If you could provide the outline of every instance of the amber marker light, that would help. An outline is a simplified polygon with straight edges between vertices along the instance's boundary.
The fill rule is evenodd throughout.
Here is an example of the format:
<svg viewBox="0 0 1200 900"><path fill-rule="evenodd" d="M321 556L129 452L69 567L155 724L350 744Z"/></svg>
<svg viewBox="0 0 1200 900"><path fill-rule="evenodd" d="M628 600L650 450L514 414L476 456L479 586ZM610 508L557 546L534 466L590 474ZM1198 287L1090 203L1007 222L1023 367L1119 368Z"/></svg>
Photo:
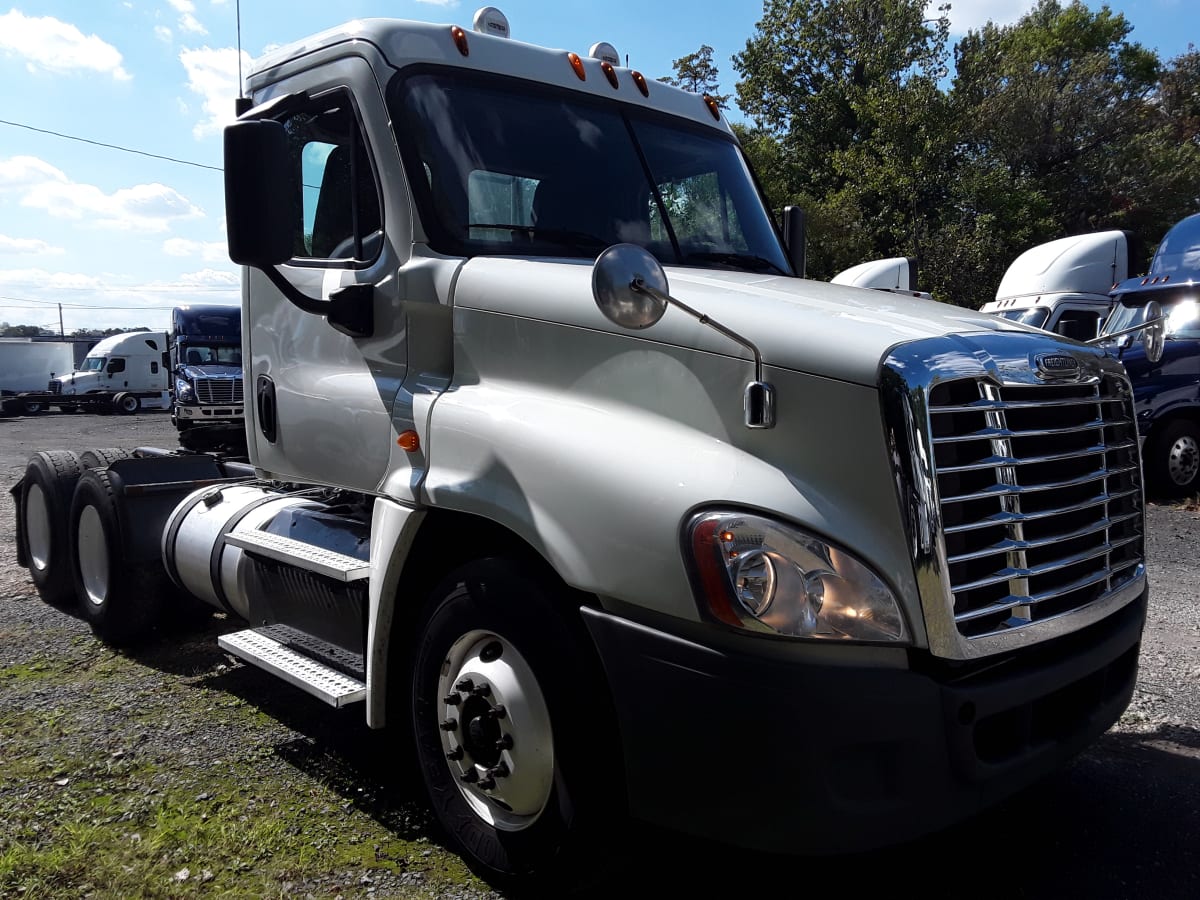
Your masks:
<svg viewBox="0 0 1200 900"><path fill-rule="evenodd" d="M620 88L619 87L618 77L612 64L607 61L601 61L601 68L607 79L614 89Z"/></svg>
<svg viewBox="0 0 1200 900"><path fill-rule="evenodd" d="M703 99L710 112L715 120L720 120L720 108L716 101L708 94L703 95Z"/></svg>
<svg viewBox="0 0 1200 900"><path fill-rule="evenodd" d="M456 25L451 27L451 34L455 44L460 53L465 57L469 56L469 47L466 32L460 27Z"/></svg>
<svg viewBox="0 0 1200 900"><path fill-rule="evenodd" d="M582 60L579 55L570 51L567 55L571 66L575 73L581 81L586 81L586 74Z"/></svg>
<svg viewBox="0 0 1200 900"><path fill-rule="evenodd" d="M646 78L638 71L632 71L632 77L639 90L644 97L648 97L649 93Z"/></svg>
<svg viewBox="0 0 1200 900"><path fill-rule="evenodd" d="M420 448L419 436L415 430L406 430L399 435L397 439L397 444L405 451L410 453L417 452Z"/></svg>

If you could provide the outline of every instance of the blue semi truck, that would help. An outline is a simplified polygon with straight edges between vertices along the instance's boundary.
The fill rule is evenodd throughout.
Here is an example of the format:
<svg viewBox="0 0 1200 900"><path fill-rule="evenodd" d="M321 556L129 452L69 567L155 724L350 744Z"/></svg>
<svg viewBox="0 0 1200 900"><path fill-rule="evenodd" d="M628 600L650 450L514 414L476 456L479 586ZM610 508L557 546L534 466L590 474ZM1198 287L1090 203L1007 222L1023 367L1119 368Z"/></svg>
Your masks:
<svg viewBox="0 0 1200 900"><path fill-rule="evenodd" d="M1151 491L1163 497L1182 497L1200 494L1200 213L1181 220L1166 233L1155 254L1146 275L1123 280L1112 287L1114 306L1102 329L1101 340L1111 345L1125 366L1132 384L1146 480ZM1166 320L1165 343L1161 360L1154 362L1147 355L1145 342L1140 335L1116 335L1145 321L1149 301L1158 301Z"/></svg>
<svg viewBox="0 0 1200 900"><path fill-rule="evenodd" d="M171 418L178 430L181 447L193 450L221 450L244 453L244 390L241 337L241 309L235 306L193 305L173 308L170 345L172 363L171 392Z"/></svg>

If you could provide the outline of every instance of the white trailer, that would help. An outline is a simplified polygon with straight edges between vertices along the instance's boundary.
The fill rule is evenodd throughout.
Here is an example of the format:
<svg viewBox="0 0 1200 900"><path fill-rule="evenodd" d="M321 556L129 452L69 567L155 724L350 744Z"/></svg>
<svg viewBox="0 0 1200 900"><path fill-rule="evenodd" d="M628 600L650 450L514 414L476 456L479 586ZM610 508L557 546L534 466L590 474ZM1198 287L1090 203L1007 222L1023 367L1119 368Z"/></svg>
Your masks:
<svg viewBox="0 0 1200 900"><path fill-rule="evenodd" d="M50 381L54 376L73 371L73 345L68 342L37 341L26 338L2 338L0 342L0 397L7 398L22 392L45 392ZM38 411L38 405L14 402L12 411Z"/></svg>

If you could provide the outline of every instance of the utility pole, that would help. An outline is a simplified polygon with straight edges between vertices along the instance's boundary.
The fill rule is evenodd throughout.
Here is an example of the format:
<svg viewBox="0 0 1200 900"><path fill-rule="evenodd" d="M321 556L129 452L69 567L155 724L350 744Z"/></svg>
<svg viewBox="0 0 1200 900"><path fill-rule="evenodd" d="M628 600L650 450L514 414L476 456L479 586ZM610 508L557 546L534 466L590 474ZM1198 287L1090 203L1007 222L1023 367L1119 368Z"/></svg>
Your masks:
<svg viewBox="0 0 1200 900"><path fill-rule="evenodd" d="M62 307L61 303L58 303L58 308L60 328L60 337L65 337L65 331L63 325Z"/></svg>

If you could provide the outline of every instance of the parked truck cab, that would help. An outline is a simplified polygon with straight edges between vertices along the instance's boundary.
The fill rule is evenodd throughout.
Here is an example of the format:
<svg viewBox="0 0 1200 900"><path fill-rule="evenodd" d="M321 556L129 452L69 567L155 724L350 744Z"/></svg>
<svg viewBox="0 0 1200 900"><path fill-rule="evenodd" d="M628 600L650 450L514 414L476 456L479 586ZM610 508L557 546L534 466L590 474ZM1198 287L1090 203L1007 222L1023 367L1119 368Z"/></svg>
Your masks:
<svg viewBox="0 0 1200 900"><path fill-rule="evenodd" d="M93 394L98 408L115 407L119 412L133 413L142 405L161 407L168 392L170 363L167 335L163 332L139 331L118 334L103 339L89 350L76 372L53 377L49 383L49 394L41 398L44 402L68 408L81 399Z"/></svg>
<svg viewBox="0 0 1200 900"><path fill-rule="evenodd" d="M1165 234L1145 275L1123 280L1111 291L1115 306L1101 337L1124 331L1145 322L1148 302L1157 300L1165 317L1166 333L1161 360L1153 360L1147 355L1145 342L1137 335L1123 335L1105 341L1123 361L1133 386L1139 431L1142 438L1147 479L1160 494L1173 498L1200 494L1200 213L1181 220Z"/></svg>
<svg viewBox="0 0 1200 900"><path fill-rule="evenodd" d="M192 449L231 448L239 452L245 443L244 408L240 307L220 306L181 306L172 311L171 353L172 363L172 421L180 433L180 445Z"/></svg>
<svg viewBox="0 0 1200 900"><path fill-rule="evenodd" d="M229 255L242 266L248 465L212 457L149 453L71 477L66 459L33 459L17 491L23 558L44 597L75 599L102 638L132 641L155 619L157 598L124 579L153 573L248 624L220 646L334 706L360 705L371 728L396 723L395 740L410 740L435 815L466 860L496 881L535 880L599 852L628 816L750 847L785 852L845 851L893 843L950 824L1050 772L1115 722L1132 695L1147 598L1141 485L1129 382L1111 354L1004 320L916 297L801 279L799 219L789 213L783 241L719 104L631 71L607 43L584 55L510 40L505 18L489 7L468 28L391 20L360 20L272 52L253 67L247 108L224 135ZM51 561L65 558L74 581L64 585ZM62 526L53 511L62 496L74 496Z"/></svg>

